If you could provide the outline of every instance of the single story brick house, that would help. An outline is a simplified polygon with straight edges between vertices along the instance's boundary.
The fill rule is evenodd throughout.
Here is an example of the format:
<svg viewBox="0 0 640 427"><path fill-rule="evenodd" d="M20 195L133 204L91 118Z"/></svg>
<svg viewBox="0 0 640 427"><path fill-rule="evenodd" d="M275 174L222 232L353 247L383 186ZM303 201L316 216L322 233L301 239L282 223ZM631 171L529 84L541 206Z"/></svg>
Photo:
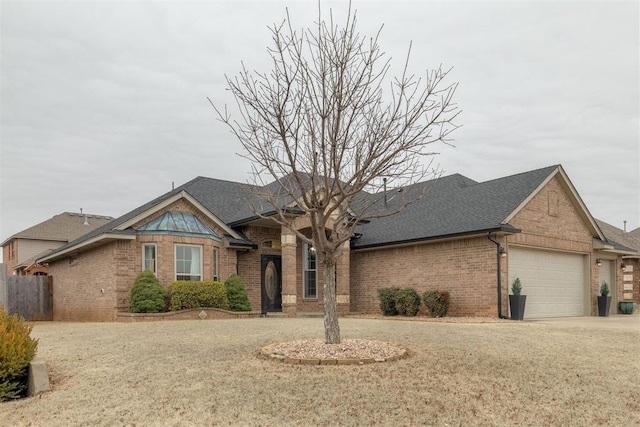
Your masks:
<svg viewBox="0 0 640 427"><path fill-rule="evenodd" d="M602 279L610 283L615 300L638 299L638 280L634 281L631 295L623 284L622 257L637 257L637 250L608 239L588 210L561 166L552 166L485 182L477 182L458 174L419 184L405 190L429 189L425 196L395 215L360 224L350 244L346 244L336 270L339 313L380 313L377 292L382 287L411 287L422 293L427 290L448 290L451 294L450 316L508 316L509 283L519 276L528 299L524 318L597 315L595 302ZM42 257L37 262L47 264L53 277L54 320L95 321L115 321L119 311L127 311L130 289L137 274L146 268L151 269L165 286L176 280L224 280L234 272L243 277L253 309L266 313L283 312L292 317L301 312L322 312L323 296L313 249L275 222L250 210L246 201L253 193L251 185L202 177L198 177ZM297 230L309 231L309 220L302 214L295 221ZM625 265L637 276L638 266Z"/></svg>

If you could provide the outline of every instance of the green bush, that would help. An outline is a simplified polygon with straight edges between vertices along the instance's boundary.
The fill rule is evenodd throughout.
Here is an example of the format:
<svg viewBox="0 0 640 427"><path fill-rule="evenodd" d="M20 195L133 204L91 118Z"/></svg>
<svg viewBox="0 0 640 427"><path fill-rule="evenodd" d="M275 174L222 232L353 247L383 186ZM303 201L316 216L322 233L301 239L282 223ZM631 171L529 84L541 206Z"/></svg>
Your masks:
<svg viewBox="0 0 640 427"><path fill-rule="evenodd" d="M521 282L519 278L520 277L516 277L511 286L512 294L515 295L519 295L521 294L522 286Z"/></svg>
<svg viewBox="0 0 640 427"><path fill-rule="evenodd" d="M600 292L601 296L605 297L609 295L610 291L610 290L607 283L604 281L603 281L600 288Z"/></svg>
<svg viewBox="0 0 640 427"><path fill-rule="evenodd" d="M410 316L416 316L419 310L420 302L420 297L418 293L413 289L401 289L396 292L395 299L396 310L399 315Z"/></svg>
<svg viewBox="0 0 640 427"><path fill-rule="evenodd" d="M179 310L204 307L215 308L228 309L229 305L227 297L227 292L223 283L211 281L177 281L170 284L169 289L169 310Z"/></svg>
<svg viewBox="0 0 640 427"><path fill-rule="evenodd" d="M396 307L396 295L400 289L398 288L382 288L378 290L378 294L380 302L380 308L384 316L394 316L399 314Z"/></svg>
<svg viewBox="0 0 640 427"><path fill-rule="evenodd" d="M129 311L135 313L153 313L166 311L166 303L167 295L165 289L153 273L149 270L145 270L137 277L131 289L129 305Z"/></svg>
<svg viewBox="0 0 640 427"><path fill-rule="evenodd" d="M0 304L0 402L12 399L17 399L26 396L28 385L28 374L29 364L35 356L37 348L38 340L30 337L32 326L16 314L10 316Z"/></svg>
<svg viewBox="0 0 640 427"><path fill-rule="evenodd" d="M251 311L251 307L243 281L240 276L236 274L232 274L225 282L225 286L229 305L229 310L234 311Z"/></svg>
<svg viewBox="0 0 640 427"><path fill-rule="evenodd" d="M430 317L443 317L447 314L449 307L450 295L448 291L428 291L423 294L423 302L427 310Z"/></svg>

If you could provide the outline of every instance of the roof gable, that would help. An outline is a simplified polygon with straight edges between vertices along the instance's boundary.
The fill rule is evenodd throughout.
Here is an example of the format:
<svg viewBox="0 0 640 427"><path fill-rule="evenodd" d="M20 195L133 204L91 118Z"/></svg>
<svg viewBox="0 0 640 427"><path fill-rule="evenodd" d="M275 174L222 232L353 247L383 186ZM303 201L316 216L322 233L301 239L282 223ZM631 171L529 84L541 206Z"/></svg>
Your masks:
<svg viewBox="0 0 640 427"><path fill-rule="evenodd" d="M556 176L565 192L576 209L578 214L585 224L594 238L605 239L604 235L593 218L562 167L559 164L545 179L540 182L536 189L525 198L519 204L503 221L505 224L511 221L538 193Z"/></svg>

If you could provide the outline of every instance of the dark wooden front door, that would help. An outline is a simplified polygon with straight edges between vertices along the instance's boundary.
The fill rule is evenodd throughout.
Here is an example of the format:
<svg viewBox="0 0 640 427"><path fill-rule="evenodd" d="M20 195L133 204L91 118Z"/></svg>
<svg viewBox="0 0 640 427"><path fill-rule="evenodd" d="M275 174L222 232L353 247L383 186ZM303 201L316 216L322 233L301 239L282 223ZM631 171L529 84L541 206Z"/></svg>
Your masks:
<svg viewBox="0 0 640 427"><path fill-rule="evenodd" d="M261 255L261 279L262 298L261 309L263 314L270 312L282 312L282 289L281 266L281 257L272 255Z"/></svg>

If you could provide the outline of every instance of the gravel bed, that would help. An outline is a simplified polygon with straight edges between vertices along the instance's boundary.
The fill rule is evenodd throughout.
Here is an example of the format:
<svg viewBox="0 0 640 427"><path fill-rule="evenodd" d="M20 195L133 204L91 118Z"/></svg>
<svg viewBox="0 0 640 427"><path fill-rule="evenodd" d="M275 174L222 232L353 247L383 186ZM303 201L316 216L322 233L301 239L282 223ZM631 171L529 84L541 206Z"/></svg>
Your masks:
<svg viewBox="0 0 640 427"><path fill-rule="evenodd" d="M326 344L323 340L317 339L312 340L299 340L291 341L275 344L268 346L268 352L275 355L279 355L287 358L306 359L336 360L343 359L354 359L382 361L395 356L401 356L405 350L401 347L392 343L372 340L352 339L343 339L340 344Z"/></svg>

